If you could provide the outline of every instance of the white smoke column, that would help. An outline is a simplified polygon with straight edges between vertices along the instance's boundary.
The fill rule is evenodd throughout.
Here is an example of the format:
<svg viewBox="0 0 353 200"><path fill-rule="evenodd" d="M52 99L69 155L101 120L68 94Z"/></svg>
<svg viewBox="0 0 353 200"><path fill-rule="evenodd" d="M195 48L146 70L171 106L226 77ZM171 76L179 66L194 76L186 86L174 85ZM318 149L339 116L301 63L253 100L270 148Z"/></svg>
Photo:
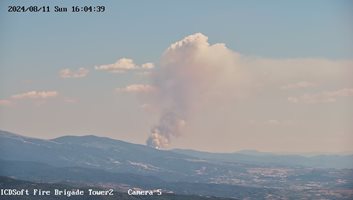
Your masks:
<svg viewBox="0 0 353 200"><path fill-rule="evenodd" d="M227 68L224 66L234 66L234 60L238 55L226 48L224 44L219 44L210 45L206 36L200 33L197 33L186 37L184 39L173 44L166 50L162 56L159 68L153 73L153 84L157 91L156 101L154 103L155 107L158 107L161 113L161 117L159 123L151 129L151 136L146 140L147 145L156 148L163 148L168 147L172 139L181 135L186 124L187 119L195 106L201 100L205 98L208 91L215 85L221 74L227 73Z"/></svg>

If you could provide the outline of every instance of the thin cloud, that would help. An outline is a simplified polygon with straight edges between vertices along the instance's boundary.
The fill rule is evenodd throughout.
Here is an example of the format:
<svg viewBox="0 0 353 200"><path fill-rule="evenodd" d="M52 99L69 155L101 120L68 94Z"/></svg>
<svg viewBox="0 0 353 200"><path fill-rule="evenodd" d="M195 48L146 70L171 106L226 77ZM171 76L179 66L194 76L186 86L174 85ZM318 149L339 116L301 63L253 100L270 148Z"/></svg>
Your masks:
<svg viewBox="0 0 353 200"><path fill-rule="evenodd" d="M56 91L30 91L25 93L17 94L10 97L13 99L43 99L52 98L58 96L58 92Z"/></svg>
<svg viewBox="0 0 353 200"><path fill-rule="evenodd" d="M145 63L141 65L141 68L146 69L153 69L155 67L153 63L149 62L150 63Z"/></svg>
<svg viewBox="0 0 353 200"><path fill-rule="evenodd" d="M114 91L118 92L135 93L149 93L155 91L155 88L153 86L146 84L131 84L133 85L129 85L123 88L116 88L116 90Z"/></svg>
<svg viewBox="0 0 353 200"><path fill-rule="evenodd" d="M70 69L67 68L62 70L59 73L60 77L63 78L82 78L87 76L89 72L89 70L84 68L80 68L76 71L74 71Z"/></svg>
<svg viewBox="0 0 353 200"><path fill-rule="evenodd" d="M309 94L305 94L300 96L288 97L288 101L292 103L304 103L308 104L323 103L329 103L336 102L338 98L347 97L353 96L353 88L346 88L342 89L334 91L327 91L319 93Z"/></svg>
<svg viewBox="0 0 353 200"><path fill-rule="evenodd" d="M12 105L12 102L10 100L4 99L0 99L0 106L8 106Z"/></svg>
<svg viewBox="0 0 353 200"><path fill-rule="evenodd" d="M132 59L126 58L122 58L115 62L116 63L111 64L96 66L95 67L96 70L100 70L105 71L117 73L125 72L129 70L131 70L137 68L137 66Z"/></svg>
<svg viewBox="0 0 353 200"><path fill-rule="evenodd" d="M150 62L142 64L141 66L137 65L133 60L134 59L126 58L122 58L118 60L115 63L111 64L96 66L95 67L96 70L105 71L113 73L122 73L133 70L141 70L139 69L149 70L154 68L154 64Z"/></svg>
<svg viewBox="0 0 353 200"><path fill-rule="evenodd" d="M71 103L76 103L79 101L77 99L73 98L66 97L65 99L64 97L64 102L66 103L73 104Z"/></svg>
<svg viewBox="0 0 353 200"><path fill-rule="evenodd" d="M315 87L318 85L315 83L306 81L302 81L300 82L294 83L286 85L281 87L281 89L286 90L293 89L306 88L310 88Z"/></svg>
<svg viewBox="0 0 353 200"><path fill-rule="evenodd" d="M271 120L266 121L266 124L272 126L276 126L281 124L282 123L278 120L273 119Z"/></svg>

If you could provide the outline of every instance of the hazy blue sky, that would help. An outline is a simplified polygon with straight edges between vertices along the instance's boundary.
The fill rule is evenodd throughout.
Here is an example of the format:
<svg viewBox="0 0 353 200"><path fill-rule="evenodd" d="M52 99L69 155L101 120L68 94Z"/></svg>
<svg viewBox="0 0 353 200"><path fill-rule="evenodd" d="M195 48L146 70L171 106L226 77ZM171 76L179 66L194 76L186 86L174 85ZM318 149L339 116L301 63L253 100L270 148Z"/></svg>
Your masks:
<svg viewBox="0 0 353 200"><path fill-rule="evenodd" d="M16 132L24 135L45 138L51 138L68 134L80 135L91 134L111 137L137 143L145 143L151 128L159 123L159 119L166 110L179 113L186 124L179 133L171 136L170 148L189 148L212 151L233 151L243 149L256 149L264 151L299 152L330 152L353 151L353 1L192 1L28 1L0 1L0 129ZM102 13L7 13L7 5L55 5L64 6L105 5L106 11ZM181 41L175 53L166 49L177 41ZM183 86L164 87L170 79ZM179 111L179 102L188 104L184 111ZM168 90L179 90L171 95ZM163 68L171 68L168 73ZM219 43L226 45L213 45Z"/></svg>

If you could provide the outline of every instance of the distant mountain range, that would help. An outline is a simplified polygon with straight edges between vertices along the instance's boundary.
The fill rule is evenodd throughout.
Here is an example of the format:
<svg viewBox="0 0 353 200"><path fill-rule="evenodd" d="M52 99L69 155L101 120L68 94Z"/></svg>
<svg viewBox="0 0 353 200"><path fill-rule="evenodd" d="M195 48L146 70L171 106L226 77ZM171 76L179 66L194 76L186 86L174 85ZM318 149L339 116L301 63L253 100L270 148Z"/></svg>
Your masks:
<svg viewBox="0 0 353 200"><path fill-rule="evenodd" d="M103 167L109 171L115 171L117 168L120 171L140 171L144 173L153 173L153 171L167 171L168 174L180 165L187 167L191 162L193 166L197 160L200 162L204 159L215 161L235 162L241 164L248 164L286 166L297 166L323 168L348 168L353 169L353 155L322 155L312 156L290 155L279 155L271 153L265 153L252 150L242 151L234 153L213 153L190 150L177 149L173 150L158 150L144 145L134 144L109 138L91 135L83 136L65 136L49 140L40 139L27 137L3 131L0 131L0 159L11 160L20 160L44 162L55 166L81 166L95 168L99 168ZM180 178L179 174L172 179Z"/></svg>
<svg viewBox="0 0 353 200"><path fill-rule="evenodd" d="M244 186L231 186L224 184L217 184L209 182L210 178L227 171L231 171L235 172L242 169L239 164L224 165L217 162L210 162L193 157L169 151L158 150L144 145L138 145L103 137L99 137L91 135L87 136L65 136L50 140L46 140L27 137L7 132L0 131L0 176L12 177L18 179L40 182L56 182L70 184L79 184L98 185L102 184L113 185L119 189L126 185L133 187L148 188L161 188L181 194L195 194L209 196L213 196L217 194L224 197L234 197L244 195L250 191L255 195L261 196L271 189L255 188ZM208 167L210 171L201 176L199 170ZM213 187L213 191L208 189ZM234 190L234 188L239 188L239 190Z"/></svg>
<svg viewBox="0 0 353 200"><path fill-rule="evenodd" d="M45 140L26 137L6 132L0 132L0 159L5 160L26 161L39 162L58 167L82 167L94 169L102 169L110 172L131 173L146 175L157 175L163 177L168 180L175 180L180 181L192 179L190 172L201 168L203 164L199 159L189 156L169 151L158 150L144 145L133 144L121 141L103 137L99 137L91 135L87 136L66 136L57 138L50 140ZM215 163L210 163L210 165L218 165Z"/></svg>
<svg viewBox="0 0 353 200"><path fill-rule="evenodd" d="M311 189L303 195L315 195L321 189L330 188L331 195L344 189L350 191L353 187L353 156L317 156L309 157L293 155L278 155L267 153L250 152L224 153L211 153L180 149L172 150L159 150L143 145L129 143L104 137L99 137L91 135L85 136L65 136L49 140L26 137L0 130L0 176L43 183L59 183L84 186L91 185L102 187L111 186L122 192L131 187L150 189L161 188L165 191L186 195L218 196L223 197L260 199L266 196L277 197L284 197L302 198L301 194L293 190Z"/></svg>
<svg viewBox="0 0 353 200"><path fill-rule="evenodd" d="M282 155L271 153L258 152L253 150L241 151L233 153L213 153L191 150L175 149L174 152L203 159L207 159L216 161L235 162L243 163L248 164L252 164L272 166L281 166L302 167L325 168L335 168L342 169L346 168L351 169L353 168L353 155L319 155L313 156L291 155Z"/></svg>

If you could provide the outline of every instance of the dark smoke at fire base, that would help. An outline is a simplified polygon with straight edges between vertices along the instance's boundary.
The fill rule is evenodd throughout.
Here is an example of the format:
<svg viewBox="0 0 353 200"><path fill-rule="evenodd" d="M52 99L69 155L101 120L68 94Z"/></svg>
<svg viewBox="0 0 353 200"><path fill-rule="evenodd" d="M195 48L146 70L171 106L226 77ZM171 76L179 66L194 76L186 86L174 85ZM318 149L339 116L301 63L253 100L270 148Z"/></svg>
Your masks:
<svg viewBox="0 0 353 200"><path fill-rule="evenodd" d="M147 140L146 142L148 146L158 149L161 148L165 148L169 146L171 141L171 137L177 137L181 135L181 131L185 125L185 121L182 119L176 114L172 112L168 112L162 116L160 120L159 125L154 126L151 130L151 134Z"/></svg>

